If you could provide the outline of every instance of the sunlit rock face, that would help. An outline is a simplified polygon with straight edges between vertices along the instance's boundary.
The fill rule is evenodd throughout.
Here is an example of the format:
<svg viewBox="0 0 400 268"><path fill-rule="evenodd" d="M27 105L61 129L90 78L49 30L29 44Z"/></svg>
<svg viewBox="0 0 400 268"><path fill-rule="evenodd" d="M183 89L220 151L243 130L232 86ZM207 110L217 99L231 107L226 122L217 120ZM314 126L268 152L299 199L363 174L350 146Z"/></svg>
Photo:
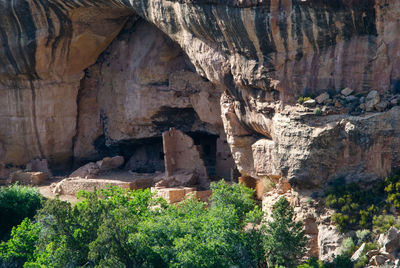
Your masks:
<svg viewBox="0 0 400 268"><path fill-rule="evenodd" d="M223 137L221 114L228 142L239 171L244 175L260 178L269 175L281 175L299 187L321 186L327 180L347 171L360 177L382 176L398 163L397 144L397 107L378 114L351 116L344 114L319 118L298 113L293 107L298 96L326 92L337 92L346 87L352 88L356 94L376 90L381 93L400 90L399 31L398 15L400 3L394 0L358 1L343 0L331 1L314 0L226 1L201 0L171 1L160 0L124 1L42 1L2 0L0 4L0 40L1 122L0 137L2 162L21 165L36 157L48 158L54 168L64 166L74 159L88 159L98 154L94 141L107 146L123 141L156 137L180 115L187 119L177 123L186 131L203 131ZM119 32L130 24L150 22L129 33ZM217 103L223 91L221 109ZM157 28L169 37L164 38Z"/></svg>

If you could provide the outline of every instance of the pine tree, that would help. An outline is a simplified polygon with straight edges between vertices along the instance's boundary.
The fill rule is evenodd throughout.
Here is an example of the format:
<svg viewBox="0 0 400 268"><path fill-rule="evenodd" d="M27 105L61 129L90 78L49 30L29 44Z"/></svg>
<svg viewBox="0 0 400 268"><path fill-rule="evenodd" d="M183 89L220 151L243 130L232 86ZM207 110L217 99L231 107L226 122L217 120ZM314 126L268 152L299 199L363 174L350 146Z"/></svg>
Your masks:
<svg viewBox="0 0 400 268"><path fill-rule="evenodd" d="M294 221L294 210L290 205L286 198L282 197L273 205L272 219L264 228L265 236L264 245L267 256L268 267L282 266L287 267L294 267L297 262L304 256L307 239L305 236L302 223Z"/></svg>

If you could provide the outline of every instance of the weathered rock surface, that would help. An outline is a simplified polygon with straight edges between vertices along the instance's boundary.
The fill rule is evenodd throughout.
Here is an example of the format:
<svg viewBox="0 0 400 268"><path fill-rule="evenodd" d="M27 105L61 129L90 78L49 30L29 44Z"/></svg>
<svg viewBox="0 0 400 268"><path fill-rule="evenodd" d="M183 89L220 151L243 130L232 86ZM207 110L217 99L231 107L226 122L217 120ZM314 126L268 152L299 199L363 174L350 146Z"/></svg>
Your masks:
<svg viewBox="0 0 400 268"><path fill-rule="evenodd" d="M78 164L99 160L106 156L120 154L130 160L128 169L138 171L149 165L142 158L151 158L151 172L166 168L158 165L163 156L161 133L173 127L193 136L203 133L217 138L217 160L211 159L212 165L228 170L232 165L225 138L230 148L236 165L242 176L262 180L265 176L282 178L290 184L288 189L321 188L328 180L342 175L352 180L365 180L387 175L392 168L400 165L400 107L391 107L393 101L381 98L383 92L400 91L400 41L399 0L284 1L278 0L265 1L165 0L82 0L0 1L1 36L0 63L0 126L0 163L5 166L21 166L36 158L48 160L53 171L64 170L74 162ZM323 116L315 116L312 108L293 106L298 96L316 95L326 92L333 96L344 88L351 88L354 98L332 99L323 110ZM334 236L334 230L325 231L319 224L318 250L323 255L337 250L322 233ZM363 101L355 97L363 92L370 92ZM351 109L369 113L349 115ZM345 102L355 102L353 109ZM224 176L217 169L216 176Z"/></svg>
<svg viewBox="0 0 400 268"><path fill-rule="evenodd" d="M384 252L393 253L399 250L400 248L400 231L394 227L390 227L386 234L382 234L380 235L378 243L383 247L382 250Z"/></svg>
<svg viewBox="0 0 400 268"><path fill-rule="evenodd" d="M28 185L39 185L44 182L48 179L48 175L42 172L32 172L16 171L12 173L11 173L9 177L9 182L12 183L19 182L17 183Z"/></svg>
<svg viewBox="0 0 400 268"><path fill-rule="evenodd" d="M182 110L175 110L181 117L188 118L198 117L205 125L195 128L218 132L218 105L204 105L217 99L205 87L227 90L236 103L232 114L237 117L237 123L245 128L245 132L231 134L241 136L241 143L228 136L236 162L240 163L242 173L252 173L251 146L258 139L257 134L272 140L276 146L280 146L272 131L279 128L272 119L282 105L293 103L297 95L319 93L328 88L336 91L348 87L356 93L368 89L375 89L379 92L397 88L399 83L398 23L395 19L399 5L398 1L331 2L309 1L268 1L257 5L251 1L221 3L217 2L144 0L138 1L65 1L55 4L45 1L26 2L21 0L15 5L3 4L0 15L6 23L2 27L7 34L0 56L3 62L0 77L4 87L2 124L16 126L10 129L2 129L0 135L7 161L21 165L35 157L49 158L53 167L68 163L72 156L87 158L95 151L81 139L82 135L93 144L102 133L105 137L105 145L111 145L118 141L158 136L155 124L162 128L165 116L175 113L169 109L159 112L163 106L186 110L187 117ZM120 36L122 42L114 42L93 72L99 72L102 78L95 87L88 80L89 88L96 87L100 93L96 94L98 113L92 116L79 112L85 98L93 100L94 94L78 93L83 70L95 62L98 56L111 42L128 21L132 25L140 22L137 15L152 23L180 45L199 74L211 81L214 85L196 78L198 94L184 90L190 97L184 98L161 97L182 91L178 85L189 85L178 81L194 81L189 76L195 76L180 49L162 41L150 26L135 26ZM284 176L291 173L281 166L279 173ZM94 128L83 127L91 117ZM193 123L183 121L182 126L193 128ZM141 105L144 99L150 104L144 110ZM150 68L161 65L158 72ZM183 69L191 73L175 73ZM7 94L13 90L19 94ZM149 97L143 98L147 92Z"/></svg>
<svg viewBox="0 0 400 268"><path fill-rule="evenodd" d="M136 189L134 182L130 182L115 180L91 179L75 177L76 178L67 178L59 182L54 186L53 193L57 194L70 195L76 195L79 190L92 191L101 189L106 188L110 186L117 186L123 188L132 189Z"/></svg>

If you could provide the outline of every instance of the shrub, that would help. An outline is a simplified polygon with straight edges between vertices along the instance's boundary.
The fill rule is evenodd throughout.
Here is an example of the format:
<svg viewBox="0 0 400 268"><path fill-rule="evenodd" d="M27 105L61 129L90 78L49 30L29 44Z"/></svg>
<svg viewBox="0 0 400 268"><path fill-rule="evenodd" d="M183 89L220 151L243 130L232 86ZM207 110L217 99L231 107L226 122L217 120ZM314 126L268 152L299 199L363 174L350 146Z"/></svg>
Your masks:
<svg viewBox="0 0 400 268"><path fill-rule="evenodd" d="M385 178L384 182L385 184L385 189L384 187L385 192L387 195L387 202L392 206L397 209L399 209L400 207L400 174L399 170L395 170L391 176Z"/></svg>
<svg viewBox="0 0 400 268"><path fill-rule="evenodd" d="M20 267L27 261L32 261L36 243L39 237L39 233L40 229L39 225L31 222L29 218L25 218L20 225L12 228L11 234L11 238L6 242L2 242L0 245L0 267L2 265L6 267Z"/></svg>
<svg viewBox="0 0 400 268"><path fill-rule="evenodd" d="M311 257L311 258L307 260L304 264L298 265L297 268L323 268L325 267L323 262L319 260L315 257Z"/></svg>
<svg viewBox="0 0 400 268"><path fill-rule="evenodd" d="M25 186L21 186L16 184L14 185L0 188L0 239L7 239L13 226L15 226L21 223L23 219L27 217L32 219L36 212L41 206L41 202L42 198L38 190L35 188Z"/></svg>
<svg viewBox="0 0 400 268"><path fill-rule="evenodd" d="M359 245L364 242L366 242L370 241L372 237L371 236L371 231L366 229L362 230L358 230L356 231L357 243Z"/></svg>
<svg viewBox="0 0 400 268"><path fill-rule="evenodd" d="M327 206L331 208L336 209L336 213L332 215L332 219L342 233L354 229L359 229L361 228L368 229L372 228L373 216L380 213L383 207L385 207L384 197L384 193L382 185L379 182L370 189L365 190L361 190L357 184L346 184L344 179L338 179L332 183L332 186L325 193L325 201Z"/></svg>
<svg viewBox="0 0 400 268"><path fill-rule="evenodd" d="M307 240L304 233L302 223L300 222L294 222L294 211L285 197L281 197L273 206L272 217L272 221L267 223L265 230L264 246L267 254L267 261L270 266L282 265L286 267L292 267L305 255L305 247Z"/></svg>
<svg viewBox="0 0 400 268"><path fill-rule="evenodd" d="M312 98L310 97L301 96L297 99L297 103L302 104L306 101L310 100Z"/></svg>
<svg viewBox="0 0 400 268"><path fill-rule="evenodd" d="M340 250L342 255L344 255L351 256L355 250L356 248L353 239L350 237L346 237L348 238L343 239L342 244Z"/></svg>
<svg viewBox="0 0 400 268"><path fill-rule="evenodd" d="M256 223L260 221L262 213L252 198L254 191L237 184L229 185L224 182L212 184L213 193L210 206L195 199L189 199L177 205L169 205L163 200L154 198L149 190L130 191L115 187L90 193L80 191L79 196L85 198L74 205L58 200L47 200L36 216L37 223L23 222L29 226L39 226L40 228L35 244L36 250L32 251L32 240L28 239L23 228L16 228L12 238L23 237L23 244L29 245L30 251L21 251L24 255L20 262L26 261L24 267L79 267L83 266L98 267L254 267L264 264L263 233L254 225L248 225L249 222ZM8 244L13 244L9 239Z"/></svg>
<svg viewBox="0 0 400 268"><path fill-rule="evenodd" d="M320 108L316 108L314 111L314 115L321 115L322 113L321 109Z"/></svg>
<svg viewBox="0 0 400 268"><path fill-rule="evenodd" d="M379 215L373 217L373 228L376 232L380 233L384 233L388 231L390 227L395 226L393 227L400 228L400 220L395 218L393 215Z"/></svg>

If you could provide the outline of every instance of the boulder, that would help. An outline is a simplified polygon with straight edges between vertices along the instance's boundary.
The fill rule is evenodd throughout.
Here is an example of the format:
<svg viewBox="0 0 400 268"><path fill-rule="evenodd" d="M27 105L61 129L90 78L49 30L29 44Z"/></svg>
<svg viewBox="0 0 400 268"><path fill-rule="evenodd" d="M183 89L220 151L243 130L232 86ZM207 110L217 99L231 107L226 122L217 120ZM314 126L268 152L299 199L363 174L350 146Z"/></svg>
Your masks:
<svg viewBox="0 0 400 268"><path fill-rule="evenodd" d="M116 156L112 157L106 157L101 160L96 162L101 172L102 171L106 171L119 168L120 167L124 164L124 158L121 156Z"/></svg>
<svg viewBox="0 0 400 268"><path fill-rule="evenodd" d="M351 257L351 259L353 262L359 259L361 256L365 248L366 244L367 243L363 243Z"/></svg>
<svg viewBox="0 0 400 268"><path fill-rule="evenodd" d="M366 98L366 111L369 112L373 111L376 104L378 104L380 102L380 98L379 93L375 90L374 90L370 92L369 93Z"/></svg>
<svg viewBox="0 0 400 268"><path fill-rule="evenodd" d="M391 227L386 234L382 234L379 238L378 243L383 247L383 251L390 253L397 252L400 248L400 231L396 228L395 227Z"/></svg>
<svg viewBox="0 0 400 268"><path fill-rule="evenodd" d="M316 97L315 99L318 104L322 104L326 102L330 97L328 93L324 92L326 93L323 93Z"/></svg>
<svg viewBox="0 0 400 268"><path fill-rule="evenodd" d="M355 91L348 87L344 89L341 91L341 93L342 95L347 96L348 96L354 92Z"/></svg>
<svg viewBox="0 0 400 268"><path fill-rule="evenodd" d="M358 98L356 96L352 95L348 96L344 99L348 102L354 102L358 100Z"/></svg>
<svg viewBox="0 0 400 268"><path fill-rule="evenodd" d="M30 172L20 171L16 171L12 173L11 173L9 177L9 182L12 183L18 182L22 184L29 185L39 185L46 181L48 179L48 175L46 173L40 172Z"/></svg>
<svg viewBox="0 0 400 268"><path fill-rule="evenodd" d="M385 110L388 106L389 105L386 101L382 101L380 102L374 106L377 111L381 112Z"/></svg>
<svg viewBox="0 0 400 268"><path fill-rule="evenodd" d="M161 197L171 204L179 202L185 199L185 196L190 193L195 192L196 188L189 187L169 188L164 188L154 187L150 189L152 190L150 191L155 192L157 197Z"/></svg>
<svg viewBox="0 0 400 268"><path fill-rule="evenodd" d="M194 191L186 194L186 198L190 198L192 196L199 200L203 202L207 202L211 196L212 195L212 191L210 190L205 190L203 191Z"/></svg>
<svg viewBox="0 0 400 268"><path fill-rule="evenodd" d="M316 106L316 101L313 99L309 99L311 100L308 100L302 103L304 104L301 104L305 107L307 107L311 108Z"/></svg>
<svg viewBox="0 0 400 268"><path fill-rule="evenodd" d="M198 180L198 175L194 172L187 171L181 170L183 171L176 171L176 173L165 177L158 182L156 184L157 187L169 187L188 186L192 186L197 184Z"/></svg>
<svg viewBox="0 0 400 268"><path fill-rule="evenodd" d="M100 171L100 169L99 167L96 163L92 162L91 162L79 168L73 172L71 173L69 177L92 178L95 177Z"/></svg>
<svg viewBox="0 0 400 268"><path fill-rule="evenodd" d="M116 180L92 179L88 179L82 178L76 177L78 178L68 178L64 179L53 186L54 187L53 192L55 194L72 195L76 195L79 190L92 191L100 189L106 188L111 185L112 186L117 186L123 188L132 189L136 189L134 182L129 182Z"/></svg>

